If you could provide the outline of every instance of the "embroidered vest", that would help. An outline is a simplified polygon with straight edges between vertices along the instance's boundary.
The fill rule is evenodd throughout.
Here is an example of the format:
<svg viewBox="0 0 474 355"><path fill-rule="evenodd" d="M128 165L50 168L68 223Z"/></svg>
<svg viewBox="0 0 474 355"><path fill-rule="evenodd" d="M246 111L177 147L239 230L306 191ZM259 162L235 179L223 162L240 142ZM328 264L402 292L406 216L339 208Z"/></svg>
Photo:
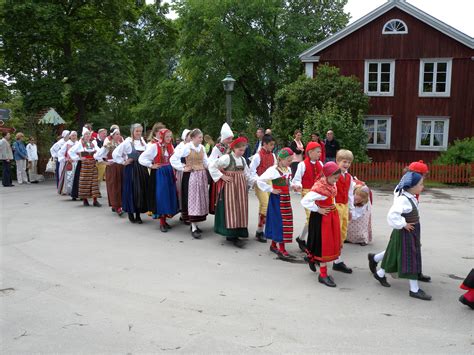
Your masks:
<svg viewBox="0 0 474 355"><path fill-rule="evenodd" d="M258 153L260 157L260 163L256 170L258 176L262 175L268 168L274 165L274 157L272 152L266 152L264 148L262 148Z"/></svg>
<svg viewBox="0 0 474 355"><path fill-rule="evenodd" d="M303 174L302 181L302 185L303 189L311 189L315 182L321 177L322 171L322 167L318 160L315 164L312 164L309 158L308 157L304 160L305 168L305 173Z"/></svg>
<svg viewBox="0 0 474 355"><path fill-rule="evenodd" d="M189 155L185 158L186 162L186 166L187 168L191 168L191 171L195 171L204 170L204 166L203 162L204 156L204 149L201 149L200 152L196 152L195 150L191 149Z"/></svg>

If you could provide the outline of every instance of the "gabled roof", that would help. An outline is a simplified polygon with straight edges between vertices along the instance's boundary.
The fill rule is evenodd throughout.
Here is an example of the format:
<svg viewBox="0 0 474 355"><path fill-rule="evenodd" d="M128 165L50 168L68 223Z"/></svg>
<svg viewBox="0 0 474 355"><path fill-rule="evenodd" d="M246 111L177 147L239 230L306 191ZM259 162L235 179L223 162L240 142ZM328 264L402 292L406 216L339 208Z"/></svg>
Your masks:
<svg viewBox="0 0 474 355"><path fill-rule="evenodd" d="M403 0L389 0L389 1L338 32L322 41L300 54L299 57L303 62L315 61L314 55L338 41L366 25L390 10L394 8L398 8L403 11L423 22L472 49L474 48L474 39L469 36L450 26Z"/></svg>

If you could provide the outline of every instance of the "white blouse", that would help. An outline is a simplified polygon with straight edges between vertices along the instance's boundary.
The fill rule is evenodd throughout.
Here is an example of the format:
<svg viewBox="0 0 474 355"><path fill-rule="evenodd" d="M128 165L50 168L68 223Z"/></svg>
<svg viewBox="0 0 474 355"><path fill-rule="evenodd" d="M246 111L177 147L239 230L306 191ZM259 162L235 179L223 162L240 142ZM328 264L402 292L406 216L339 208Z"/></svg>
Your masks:
<svg viewBox="0 0 474 355"><path fill-rule="evenodd" d="M209 172L213 180L217 182L224 174L220 171L226 168L230 165L230 154L225 154L219 158L209 163ZM252 178L251 173L250 175L250 170L244 158L243 157L239 158L235 157L235 155L232 151L231 153L234 159L237 167L244 167L244 173L246 177L249 186L253 186L255 182Z"/></svg>
<svg viewBox="0 0 474 355"><path fill-rule="evenodd" d="M282 176L280 173L277 169L277 166L272 166L267 169L262 175L256 178L257 184L260 190L264 192L272 192L273 188L272 184L268 184L268 181L276 179L282 177L289 179L291 176L291 171L289 168Z"/></svg>
<svg viewBox="0 0 474 355"><path fill-rule="evenodd" d="M151 167L155 158L158 153L157 147L155 143L149 143L146 148L144 152L140 155L139 159L139 163L144 166L147 167ZM168 150L166 148L164 151L164 156L169 156Z"/></svg>
<svg viewBox="0 0 474 355"><path fill-rule="evenodd" d="M370 201L368 203L363 206L355 206L353 210L351 211L352 215L352 220L356 220L360 218L370 211L371 210L371 206Z"/></svg>
<svg viewBox="0 0 474 355"><path fill-rule="evenodd" d="M83 145L81 140L79 140L70 148L68 152L69 156L73 161L77 161L81 159L80 153L85 152L94 152L98 150L98 148L95 142L96 141L91 141L92 147L94 147L90 150L86 150L84 146Z"/></svg>
<svg viewBox="0 0 474 355"><path fill-rule="evenodd" d="M66 154L68 149L73 147L75 145L79 144L79 141L73 142L72 140L68 140L61 148L57 155L58 161L59 162L61 162L66 159ZM76 154L77 158L80 158L77 156ZM70 158L73 160L75 159ZM77 161L78 159L74 160Z"/></svg>
<svg viewBox="0 0 474 355"><path fill-rule="evenodd" d="M261 161L260 154L256 153L253 157L250 164L250 172L254 180L257 180L258 176L257 173L257 169L260 164ZM272 165L276 165L277 164L277 160L275 154L272 153L273 158L274 160L274 164Z"/></svg>
<svg viewBox="0 0 474 355"><path fill-rule="evenodd" d="M327 199L328 199L328 197L320 194L313 191L310 191L305 195L301 201L301 204L304 208L309 210L313 212L318 212L320 207L315 204L315 201L323 201Z"/></svg>
<svg viewBox="0 0 474 355"><path fill-rule="evenodd" d="M37 146L38 145L29 143L26 147L27 155L29 161L37 161L38 159Z"/></svg>
<svg viewBox="0 0 474 355"><path fill-rule="evenodd" d="M53 145L50 149L50 153L52 158L58 158L58 153L64 144L66 143L64 139L62 138L55 143Z"/></svg>
<svg viewBox="0 0 474 355"><path fill-rule="evenodd" d="M221 153L221 152L217 146L214 146L208 159L210 165L213 161L214 161L218 159L223 156L224 156L225 153Z"/></svg>
<svg viewBox="0 0 474 355"><path fill-rule="evenodd" d="M293 178L291 183L293 188L294 187L302 187L302 178L306 171L306 166L304 161L298 163L297 170L294 177ZM317 162L310 161L312 165L316 164L320 164L322 168L323 164L319 159Z"/></svg>
<svg viewBox="0 0 474 355"><path fill-rule="evenodd" d="M388 213L387 217L387 221L390 227L394 229L400 229L404 228L407 224L406 219L401 215L408 213L412 211L412 206L409 200L411 200L418 209L418 202L415 196L405 191L399 196L395 196L393 204Z"/></svg>
<svg viewBox="0 0 474 355"><path fill-rule="evenodd" d="M112 153L112 157L114 162L118 164L124 164L128 158L128 154L132 153L132 138L128 137L120 144L116 147ZM146 144L145 139L141 138L138 140L133 140L133 145L135 150L144 152L146 148Z"/></svg>
<svg viewBox="0 0 474 355"><path fill-rule="evenodd" d="M181 162L181 158L184 158L190 155L192 149L193 150L198 153L202 151L204 152L203 157L203 164L205 168L208 168L208 159L204 147L201 143L197 146L190 142L185 144L184 146L174 150L174 152L170 159L170 162L173 168L178 171L184 171L185 165Z"/></svg>

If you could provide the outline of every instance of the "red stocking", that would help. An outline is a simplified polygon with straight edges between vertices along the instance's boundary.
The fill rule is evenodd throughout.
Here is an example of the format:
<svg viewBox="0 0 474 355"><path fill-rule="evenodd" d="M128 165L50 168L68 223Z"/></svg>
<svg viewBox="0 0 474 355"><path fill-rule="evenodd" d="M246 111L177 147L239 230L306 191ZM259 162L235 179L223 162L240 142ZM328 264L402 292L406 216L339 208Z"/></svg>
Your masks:
<svg viewBox="0 0 474 355"><path fill-rule="evenodd" d="M321 266L320 269L320 276L324 278L328 276L327 273L327 266Z"/></svg>

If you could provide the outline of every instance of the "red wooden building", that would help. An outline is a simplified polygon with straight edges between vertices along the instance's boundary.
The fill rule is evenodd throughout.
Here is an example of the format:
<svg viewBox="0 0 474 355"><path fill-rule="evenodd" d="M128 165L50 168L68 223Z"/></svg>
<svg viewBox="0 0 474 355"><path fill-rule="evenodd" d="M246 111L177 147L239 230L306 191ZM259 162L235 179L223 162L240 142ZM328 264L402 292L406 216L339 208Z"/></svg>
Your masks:
<svg viewBox="0 0 474 355"><path fill-rule="evenodd" d="M474 39L402 0L391 0L332 36L303 52L299 57L305 65L306 75L310 77L317 75L317 65L325 63L339 67L342 75L356 75L364 85L364 92L370 96L370 108L365 124L369 137L369 155L376 161L399 161L406 162L420 159L431 161L454 140L474 136Z"/></svg>

